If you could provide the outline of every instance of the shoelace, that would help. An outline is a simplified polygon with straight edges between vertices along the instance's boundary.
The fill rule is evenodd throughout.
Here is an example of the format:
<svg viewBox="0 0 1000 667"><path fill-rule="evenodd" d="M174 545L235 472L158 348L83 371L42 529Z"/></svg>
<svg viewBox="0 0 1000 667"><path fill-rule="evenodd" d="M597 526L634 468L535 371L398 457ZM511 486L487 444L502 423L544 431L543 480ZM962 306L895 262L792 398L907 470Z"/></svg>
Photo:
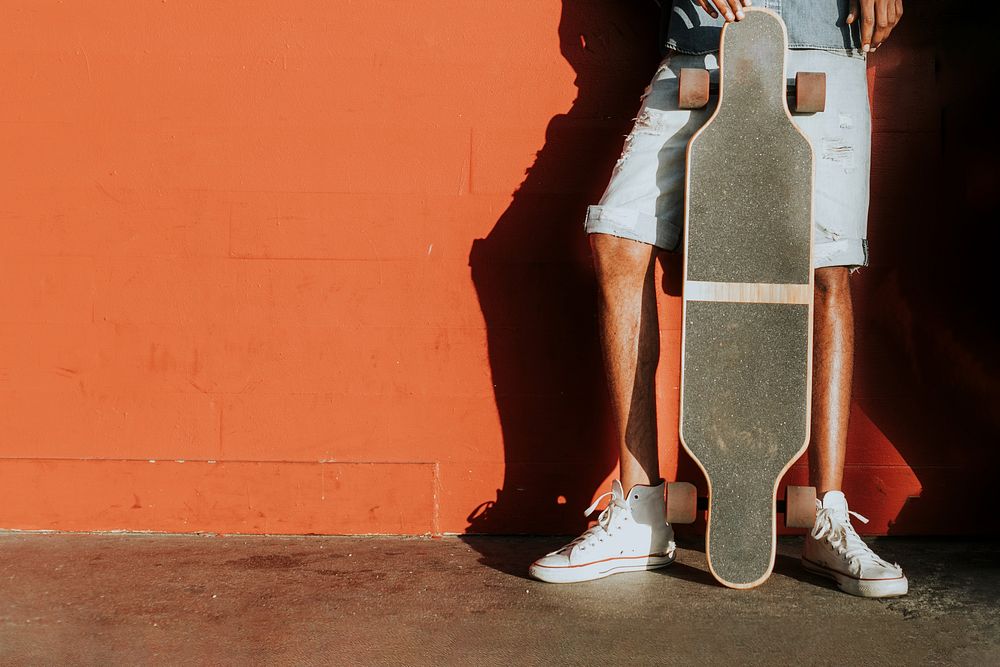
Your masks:
<svg viewBox="0 0 1000 667"><path fill-rule="evenodd" d="M841 517L838 512L831 508L825 508L818 511L816 523L811 533L814 538L819 539L826 538L836 551L850 562L853 568L860 570L862 563L892 568L892 565L875 554L867 544L862 540L853 527L848 517ZM856 512L848 510L847 514L855 517L864 523L868 524L868 519Z"/></svg>
<svg viewBox="0 0 1000 667"><path fill-rule="evenodd" d="M613 491L600 495L593 504L584 511L584 516L590 516L596 509L603 499L610 496L612 500L599 516L597 524L587 530L560 550L565 551L579 545L585 550L586 546L596 547L597 543L603 540L602 532L610 536L612 532L612 523L618 511L627 511L627 506L623 498L617 497Z"/></svg>

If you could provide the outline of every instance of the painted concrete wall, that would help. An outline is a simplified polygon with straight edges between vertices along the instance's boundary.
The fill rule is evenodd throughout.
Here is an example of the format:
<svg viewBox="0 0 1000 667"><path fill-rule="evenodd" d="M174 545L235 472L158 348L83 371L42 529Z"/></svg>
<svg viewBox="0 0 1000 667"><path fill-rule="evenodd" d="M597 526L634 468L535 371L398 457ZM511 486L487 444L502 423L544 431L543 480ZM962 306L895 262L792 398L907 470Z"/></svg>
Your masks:
<svg viewBox="0 0 1000 667"><path fill-rule="evenodd" d="M585 206L600 195L656 59L653 3L588 0L453 1L61 2L6 2L0 41L0 528L312 533L568 532L583 527L582 510L615 473L594 317L593 278L581 223ZM985 277L983 215L997 175L984 166L995 138L982 139L964 94L971 84L962 42L935 4L924 4L871 62L875 131L870 267L857 277L859 355L846 490L873 533L983 532L988 471L996 462L998 383L991 334L980 321L972 280ZM680 266L669 259L661 269L662 360L659 377L663 474L693 479L694 465L676 453ZM803 482L806 469L796 465L788 479Z"/></svg>

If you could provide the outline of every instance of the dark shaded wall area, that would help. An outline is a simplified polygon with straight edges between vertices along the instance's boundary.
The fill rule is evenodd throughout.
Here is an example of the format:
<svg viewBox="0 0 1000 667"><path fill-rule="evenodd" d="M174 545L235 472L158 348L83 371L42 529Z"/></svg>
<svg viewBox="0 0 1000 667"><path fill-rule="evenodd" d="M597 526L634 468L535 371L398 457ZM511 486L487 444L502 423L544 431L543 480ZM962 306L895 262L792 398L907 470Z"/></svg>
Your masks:
<svg viewBox="0 0 1000 667"><path fill-rule="evenodd" d="M996 251L997 136L982 94L997 77L984 25L950 2L909 3L902 24L868 63L873 104L873 166L869 233L871 264L853 277L857 336L855 386L845 487L853 506L872 520L860 530L874 534L979 534L997 529L990 498L1000 432L1000 376L993 323L992 259ZM552 119L535 163L489 236L475 242L470 262L488 329L490 357L504 437L506 463L503 489L470 515L469 532L574 532L585 524L579 512L615 472L596 331L593 275L580 223L586 206L599 198L645 84L660 56L651 48L657 33L655 5L565 0L560 32L563 55L576 71L579 94L571 110ZM679 261L667 257L661 264L660 317L663 352L658 375L661 463L665 478L701 479L692 461L677 453L676 416L679 331ZM806 483L804 459L786 476L786 483ZM519 262L498 261L515 255Z"/></svg>

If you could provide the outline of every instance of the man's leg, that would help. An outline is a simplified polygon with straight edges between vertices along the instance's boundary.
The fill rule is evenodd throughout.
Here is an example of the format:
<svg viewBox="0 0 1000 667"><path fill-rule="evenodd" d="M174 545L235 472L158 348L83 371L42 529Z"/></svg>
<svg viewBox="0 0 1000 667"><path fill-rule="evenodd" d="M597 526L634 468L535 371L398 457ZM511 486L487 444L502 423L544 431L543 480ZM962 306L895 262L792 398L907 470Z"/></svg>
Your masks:
<svg viewBox="0 0 1000 667"><path fill-rule="evenodd" d="M654 380L659 354L654 267L657 249L677 246L682 214L685 150L692 133L709 111L677 111L677 71L683 67L705 66L705 56L671 56L661 64L645 93L633 132L625 140L621 158L599 203L589 207L584 225L592 247L599 292L599 329L620 458L620 478L613 481L610 493L602 495L591 511L607 496L611 496L597 522L569 544L535 561L528 570L532 577L551 582L583 581L618 573L663 567L674 561L675 547L672 528L665 522L665 483L659 475Z"/></svg>
<svg viewBox="0 0 1000 667"><path fill-rule="evenodd" d="M852 303L848 267L826 267L815 270L813 387L811 444L809 449L810 481L820 496L828 491L841 489L844 469L853 372L854 335Z"/></svg>
<svg viewBox="0 0 1000 667"><path fill-rule="evenodd" d="M675 551L672 528L665 522L664 483L659 477L656 431L654 377L659 354L659 342L654 283L655 246L602 233L590 233L599 289L599 325L613 409L617 423L622 479L613 481L610 501L595 525L564 547L535 561L528 570L532 577L549 582L585 581L616 573L660 568L673 562Z"/></svg>
<svg viewBox="0 0 1000 667"><path fill-rule="evenodd" d="M659 476L654 379L659 356L659 334L656 308L654 266L656 254L655 246L596 232L590 235L599 291L599 326L612 406L617 425L621 483L626 490L637 484L658 484Z"/></svg>
<svg viewBox="0 0 1000 667"><path fill-rule="evenodd" d="M814 327L814 383L811 438L809 453L811 482L817 489L820 499L816 522L804 545L803 562L807 569L835 580L844 592L867 597L882 597L902 595L908 591L908 582L898 565L885 561L872 551L853 528L846 499L842 492L853 369L853 316L848 267L827 267L816 269Z"/></svg>

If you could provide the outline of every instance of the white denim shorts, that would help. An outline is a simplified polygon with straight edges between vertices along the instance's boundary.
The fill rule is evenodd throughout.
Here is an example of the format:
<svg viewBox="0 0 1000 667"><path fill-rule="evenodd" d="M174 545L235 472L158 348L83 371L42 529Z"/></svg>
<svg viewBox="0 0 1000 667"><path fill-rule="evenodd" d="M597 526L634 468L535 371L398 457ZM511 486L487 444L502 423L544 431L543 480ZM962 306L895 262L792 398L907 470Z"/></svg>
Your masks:
<svg viewBox="0 0 1000 667"><path fill-rule="evenodd" d="M704 68L710 70L713 81L717 80L718 66L715 54L698 56L673 53L664 60L642 98L642 105L600 204L588 208L584 229L589 233L603 233L647 243L666 250L677 250L683 228L683 211L685 154L690 137L709 119L713 104L701 110L679 110L677 77L681 68ZM867 232L871 138L871 125L865 59L816 50L789 50L786 62L787 75L800 71L827 72L826 111L814 114L792 116L812 143L815 157L814 231L814 267L842 266L855 267L868 265Z"/></svg>

